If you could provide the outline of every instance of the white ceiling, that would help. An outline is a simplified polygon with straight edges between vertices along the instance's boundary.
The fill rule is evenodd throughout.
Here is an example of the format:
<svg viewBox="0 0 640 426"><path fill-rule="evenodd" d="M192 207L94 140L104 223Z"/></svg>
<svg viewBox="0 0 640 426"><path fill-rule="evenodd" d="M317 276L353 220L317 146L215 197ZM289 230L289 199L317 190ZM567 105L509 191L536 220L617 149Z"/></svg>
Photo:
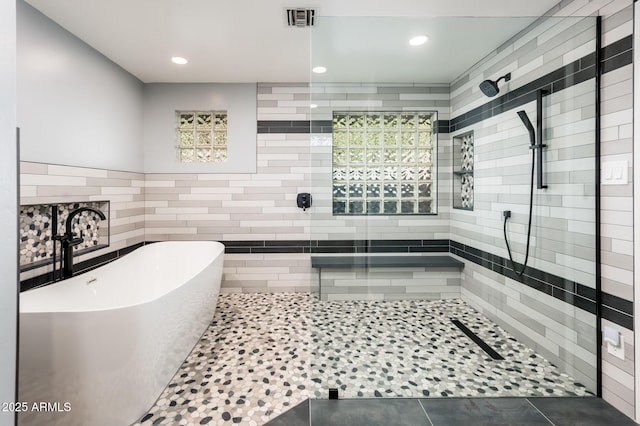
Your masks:
<svg viewBox="0 0 640 426"><path fill-rule="evenodd" d="M447 83L531 22L523 19L513 21L468 19L457 25L442 19L419 19L419 17L478 17L541 16L556 4L558 0L331 0L236 0L230 1L194 0L25 0L30 4L144 82L296 82L309 80L310 50L314 61L322 60L329 70L322 78L333 81L366 81ZM284 10L288 7L315 7L319 13L318 26L312 30L313 49L310 49L310 29L286 28ZM422 47L409 49L407 35L415 30L431 36L431 41ZM189 64L179 67L168 60L174 55L189 58ZM406 17L402 19L336 19L346 17Z"/></svg>
<svg viewBox="0 0 640 426"><path fill-rule="evenodd" d="M312 30L311 51L311 66L322 65L329 71L320 75L312 74L312 81L325 82L402 83L450 83L457 77L535 20L536 18L439 17L434 18L379 17L322 18L317 27ZM408 42L414 35L426 34L430 39L423 46L411 46Z"/></svg>

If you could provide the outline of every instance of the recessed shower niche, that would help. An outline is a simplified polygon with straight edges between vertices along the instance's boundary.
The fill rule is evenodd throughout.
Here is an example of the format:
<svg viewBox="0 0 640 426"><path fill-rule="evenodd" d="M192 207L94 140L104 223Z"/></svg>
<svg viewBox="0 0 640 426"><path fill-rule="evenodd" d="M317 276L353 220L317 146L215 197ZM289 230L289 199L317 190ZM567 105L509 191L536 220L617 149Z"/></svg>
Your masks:
<svg viewBox="0 0 640 426"><path fill-rule="evenodd" d="M465 210L473 210L474 204L474 135L472 131L453 137L453 208Z"/></svg>
<svg viewBox="0 0 640 426"><path fill-rule="evenodd" d="M110 242L109 221L109 215L110 201L92 201L85 202L21 205L20 212L19 232L20 236L20 270L24 271L50 264L52 260L54 241L52 234L53 214L53 207L57 207L57 234L62 236L65 232L65 223L70 213L79 208L90 207L102 211L107 217L107 222L100 221L93 213L85 211L76 216L72 228L73 233L81 237L83 241L75 246L74 257L91 251L109 246ZM57 253L60 254L60 248L58 243Z"/></svg>

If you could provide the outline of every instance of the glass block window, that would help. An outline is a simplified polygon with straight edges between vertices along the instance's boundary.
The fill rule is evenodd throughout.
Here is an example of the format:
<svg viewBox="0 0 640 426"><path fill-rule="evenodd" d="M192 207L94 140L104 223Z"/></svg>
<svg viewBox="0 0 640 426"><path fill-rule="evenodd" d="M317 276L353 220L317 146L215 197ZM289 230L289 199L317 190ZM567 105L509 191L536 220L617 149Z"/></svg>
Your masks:
<svg viewBox="0 0 640 426"><path fill-rule="evenodd" d="M176 111L177 131L177 142L176 146L177 154L177 160L184 163L199 162L227 162L227 111Z"/></svg>
<svg viewBox="0 0 640 426"><path fill-rule="evenodd" d="M436 112L333 112L333 215L407 215L435 213L433 171L434 135L432 131L432 124L435 119Z"/></svg>

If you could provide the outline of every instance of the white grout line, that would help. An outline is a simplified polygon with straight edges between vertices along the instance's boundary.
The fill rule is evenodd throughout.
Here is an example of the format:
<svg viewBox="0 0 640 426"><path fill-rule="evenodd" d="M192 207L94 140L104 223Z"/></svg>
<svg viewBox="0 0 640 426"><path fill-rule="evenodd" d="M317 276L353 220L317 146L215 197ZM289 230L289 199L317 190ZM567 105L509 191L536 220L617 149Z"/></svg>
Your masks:
<svg viewBox="0 0 640 426"><path fill-rule="evenodd" d="M426 410L422 404L419 398L418 401L418 402L420 405L427 418L428 419L431 426L434 426Z"/></svg>
<svg viewBox="0 0 640 426"><path fill-rule="evenodd" d="M528 403L545 418L551 425L556 426L547 416L543 413L527 398L525 398Z"/></svg>

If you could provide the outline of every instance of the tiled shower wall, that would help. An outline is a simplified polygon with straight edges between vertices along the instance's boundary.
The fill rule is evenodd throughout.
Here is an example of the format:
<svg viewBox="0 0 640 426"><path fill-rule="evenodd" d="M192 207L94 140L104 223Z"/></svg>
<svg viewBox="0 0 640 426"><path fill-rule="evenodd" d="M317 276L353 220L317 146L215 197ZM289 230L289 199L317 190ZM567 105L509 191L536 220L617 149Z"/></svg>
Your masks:
<svg viewBox="0 0 640 426"><path fill-rule="evenodd" d="M91 168L65 166L28 162L20 162L21 204L34 204L67 203L87 201L110 201L110 246L78 257L75 262L86 260L123 248L129 247L144 241L144 174ZM21 273L21 281L51 271L50 265L34 269Z"/></svg>
<svg viewBox="0 0 640 426"><path fill-rule="evenodd" d="M311 157L314 162L314 170L311 176L311 185L314 198L314 207L312 211L311 234L313 239L328 240L345 238L360 239L437 239L448 238L449 226L449 207L451 203L451 195L449 189L452 185L451 166L451 140L448 133L437 134L434 124L433 148L437 161L434 167L435 185L434 206L437 202L437 216L334 216L332 212L332 156L331 133L316 133L312 128L311 149ZM371 84L313 84L312 86L311 101L319 107L311 111L312 122L330 122L333 118L332 111L436 111L438 122L450 119L449 86L420 84L375 85Z"/></svg>
<svg viewBox="0 0 640 426"><path fill-rule="evenodd" d="M533 227L530 265L591 288L595 287L595 228L593 171L594 167L593 135L586 130L594 128L593 79L570 87L546 97L544 101L547 151L544 158L549 190L536 190ZM476 137L475 209L473 213L453 211L451 215L451 239L507 258L502 233L502 209L515 212L509 229L516 260L522 262L524 257L530 156L526 132L514 112L524 108L535 121L535 101L468 126L455 127L454 135L473 129ZM462 288L462 296L497 322L526 340L544 355L592 387L597 359L593 351L596 335L594 315L539 291L534 291L514 280L467 262ZM503 46L452 84L452 117L458 117L488 102L478 89L479 81L512 72L512 81L503 87L504 92L513 91L594 51L596 45L589 37L591 23L570 21L557 25L550 21L520 38ZM625 60L615 54L632 32L632 1L580 1L562 2L549 13L558 16L603 15L603 43L609 62L605 62L602 83L602 160L631 160L631 114L632 64L608 72L608 64ZM631 184L620 186L602 186L602 288L613 307L604 307L604 325L612 325L629 339L633 331L620 325L630 323L627 317L614 323L606 320L608 312L612 318L626 317L615 309L632 302L632 249ZM634 413L633 372L633 340L626 340L626 361L619 360L603 350L603 397L631 417ZM576 129L586 129L574 137L563 135L566 124Z"/></svg>
<svg viewBox="0 0 640 426"><path fill-rule="evenodd" d="M602 290L605 295L605 304L614 298L617 306L627 305L633 307L633 254L632 183L620 186L601 185L601 258ZM602 76L601 100L601 162L626 160L631 168L632 160L632 121L633 64L629 63ZM602 322L602 326L610 326L618 329L625 338L625 360L621 360L608 353L606 346L602 346L602 375L603 397L621 411L632 417L634 416L634 342L632 325L624 327L607 319L607 314ZM610 1L592 1L603 17L603 45L605 49L613 43L629 38L633 31L633 1ZM612 308L605 308L602 313L616 313Z"/></svg>
<svg viewBox="0 0 640 426"><path fill-rule="evenodd" d="M257 140L257 174L146 174L146 241L179 240L201 240L234 241L241 245L243 241L309 240L309 211L304 212L296 206L296 197L298 192L308 192L309 134L259 134ZM225 267L222 288L223 292L260 291L308 291L311 275L309 255L292 253L247 253L235 254L228 251L225 257Z"/></svg>
<svg viewBox="0 0 640 426"><path fill-rule="evenodd" d="M139 174L22 162L22 204L110 198L112 215L111 247L106 250L133 245L144 240L206 239L241 242L323 239L352 239L356 235L372 238L450 238L481 247L487 242L480 236L487 230L498 243L498 220L483 218L476 223L473 214L451 211L451 134L438 136L438 215L425 218L391 220L336 218L330 215L330 134L298 127L305 120L330 120L330 108L360 110L397 106L440 110L439 120L451 119L488 101L476 89L483 78L495 78L514 67L520 72L504 90L508 92L529 78L587 54L588 45L548 62L534 54L528 64L515 58L503 48L504 56L492 56L470 72L468 83L464 76L452 85L450 109L442 92L432 98L428 87L348 85L313 86L313 95L306 84L258 84L258 120L265 125L258 128L257 174ZM466 297L502 324L528 323L525 331L535 337L528 342L542 351L559 354L559 360L571 350L578 360L563 367L580 371L592 369L593 357L585 348L594 344L583 337L593 335L591 315L472 263L467 263L463 284ZM268 246L259 252L226 255L223 291L306 291L318 275L309 266L309 253L269 253ZM602 188L602 283L605 293L632 303L631 230L631 185ZM631 64L603 74L602 159L631 159ZM621 361L603 352L604 398L633 417L633 330L605 319L602 323L621 329L627 343L627 360ZM604 18L605 46L631 35L631 0L564 1L553 13L584 15L600 13ZM312 192L315 206L305 213L294 205L297 192ZM486 175L484 185L476 189L476 204L492 197L486 190L494 177ZM515 131L520 143L528 143L518 121L511 118L506 128ZM523 205L524 194L506 195L505 204ZM494 144L484 126L478 124L476 137ZM308 106L310 97L320 106L311 115ZM555 35L547 34L544 45L550 47ZM517 255L521 253L522 239L515 238ZM522 222L510 230L522 233ZM588 119L590 111L586 108L579 113ZM524 107L533 118L532 103ZM502 126L503 121L497 117L494 126ZM575 278L580 277L580 268L574 268ZM581 333L563 332L577 327ZM316 222L316 214L327 219ZM525 42L517 48L531 48ZM466 131L460 127L453 134Z"/></svg>
<svg viewBox="0 0 640 426"><path fill-rule="evenodd" d="M295 205L298 192L309 192L309 133L257 133L257 172L253 174L146 174L146 241L205 239L223 241L236 241L235 245L258 241L274 241L309 240L309 209L305 213ZM269 253L266 249L261 253L237 253L227 250L222 287L222 292L243 292L309 291L312 274L308 253ZM308 120L308 85L281 85L273 90L258 86L258 120Z"/></svg>
<svg viewBox="0 0 640 426"><path fill-rule="evenodd" d="M533 238L528 265L595 289L595 136L595 80L593 71L589 80L549 95L544 98L545 136L544 173L549 189L535 191L533 218ZM503 210L513 211L508 227L510 243L515 259L523 263L526 242L531 156L528 133L516 114L517 110L524 109L534 123L536 110L534 101L492 116L469 126L456 126L455 132L475 131L475 212L452 211L451 240L507 258L503 232ZM597 366L595 316L571 305L484 268L466 267L462 289L463 297L490 318L530 344L545 357L594 391ZM452 84L452 117L462 116L474 102L469 93L479 92L478 81L512 71L512 81L503 87L503 93L511 92L584 56L595 50L595 20L544 23L512 42L513 46L502 46L497 54ZM546 39L549 32L556 34L552 44ZM489 99L480 94L478 102L487 103ZM572 131L583 129L577 138ZM539 300L548 312L540 311ZM547 32L537 31L538 27L547 27Z"/></svg>
<svg viewBox="0 0 640 426"><path fill-rule="evenodd" d="M633 210L633 191L631 182L621 186L601 185L601 255L602 291L609 295L605 301L615 298L617 305L628 305L627 311L633 311ZM601 162L624 160L628 162L630 168L629 176L633 175L631 170L633 146L632 140L633 124L632 94L633 90L633 65L629 63L622 67L606 73L602 76L601 105ZM621 360L608 353L606 345L602 347L602 372L603 398L628 415L633 417L635 388L634 379L634 339L633 326L620 327L619 321L613 322L605 316L602 322L602 326L609 326L619 330L625 339L625 360ZM605 47L612 42L631 36L633 28L632 1L617 1L602 7L602 11L605 18L603 24ZM608 308L607 312L616 312Z"/></svg>
<svg viewBox="0 0 640 426"><path fill-rule="evenodd" d="M180 239L211 239L225 241L247 241L296 240L386 239L445 238L448 234L448 217L446 212L434 217L402 218L334 217L331 212L331 133L309 133L309 119L315 130L316 121L331 120L331 110L383 110L396 109L404 105L404 109L439 111L439 119L448 119L448 95L443 87L416 85L387 86L359 85L320 86L301 84L275 84L259 83L258 90L257 174L146 174L146 241ZM223 291L257 291L308 290L311 282L317 280L317 274L309 268L309 255L300 253L249 253L235 254L231 252L226 255ZM440 185L450 185L450 145L448 136L438 139ZM304 212L296 206L296 195L301 192L311 192L313 199L313 208ZM438 202L446 207L450 196L443 190ZM309 98L320 106L310 115Z"/></svg>
<svg viewBox="0 0 640 426"><path fill-rule="evenodd" d="M593 130L578 143L562 138L547 139L549 147L544 157L545 175L549 188L543 191L535 190L534 203L534 211L531 248L528 265L582 285L585 291L595 288L595 177L594 140ZM533 347L553 363L562 367L592 391L596 390L596 316L573 305L570 300L561 300L501 275L496 276L486 268L465 268L462 295L488 316L520 338L524 337L535 343ZM452 215L452 240L507 258L503 233L502 210L512 210L508 228L513 255L517 262L523 263L526 241L531 154L528 138L517 136L522 123L512 120L516 113L512 110L483 121L473 127L476 135L475 204L473 213L455 211ZM586 127L594 128L593 106L594 84L592 79L546 98L547 135L557 130L551 125L566 126L565 118L550 114L554 108L578 116L577 126L586 121ZM543 302L554 314L541 313L533 302ZM535 117L530 108L526 107L531 118ZM501 284L489 285L490 280ZM518 146L522 155L516 155ZM580 115L586 109L586 117Z"/></svg>

